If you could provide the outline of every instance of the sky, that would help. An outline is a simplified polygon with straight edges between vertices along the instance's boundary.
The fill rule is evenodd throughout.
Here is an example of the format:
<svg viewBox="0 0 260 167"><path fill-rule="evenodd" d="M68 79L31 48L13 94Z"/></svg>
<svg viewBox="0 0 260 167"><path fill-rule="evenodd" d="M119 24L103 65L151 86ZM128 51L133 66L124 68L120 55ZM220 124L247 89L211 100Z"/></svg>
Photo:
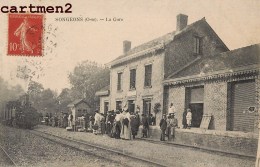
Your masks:
<svg viewBox="0 0 260 167"><path fill-rule="evenodd" d="M8 34L8 15L0 12L0 38L0 76L12 84L20 84L26 89L28 81L16 77L18 66L26 65L35 70L39 77L34 77L33 80L42 83L45 88L50 88L59 92L64 88L70 86L67 76L79 62L86 60L95 61L101 64L106 64L122 54L123 50L122 41L127 40L132 41L132 48L143 43L173 31L176 29L176 16L180 13L188 15L188 25L204 17L211 26L228 47L231 50L258 43L260 43L260 0L166 0L113 0L109 1L105 0L85 0L77 1L69 0L65 1L55 0L1 0L0 6L28 6L29 4L51 6L63 6L67 3L72 3L72 13L45 14L45 26L44 39L48 38L57 43L57 47L49 49L50 45L50 40L43 43L44 51L44 57L38 57L7 56ZM105 21L99 21L95 22L91 21L84 22L60 21L55 21L56 18L77 17L102 19L111 18L120 18L124 21L109 22ZM35 63L42 67L42 71L40 71L33 66ZM50 36L48 32L52 32L56 36Z"/></svg>

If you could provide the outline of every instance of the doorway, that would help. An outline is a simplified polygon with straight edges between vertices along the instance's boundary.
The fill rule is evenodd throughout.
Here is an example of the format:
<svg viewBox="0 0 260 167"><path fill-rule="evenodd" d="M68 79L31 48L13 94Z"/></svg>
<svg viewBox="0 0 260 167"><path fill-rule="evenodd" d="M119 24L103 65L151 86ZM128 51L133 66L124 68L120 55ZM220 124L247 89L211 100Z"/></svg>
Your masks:
<svg viewBox="0 0 260 167"><path fill-rule="evenodd" d="M107 113L109 109L109 102L104 102L104 114L108 114Z"/></svg>
<svg viewBox="0 0 260 167"><path fill-rule="evenodd" d="M191 103L189 106L190 110L191 108L192 118L192 127L200 127L201 122L203 115L203 103Z"/></svg>
<svg viewBox="0 0 260 167"><path fill-rule="evenodd" d="M134 113L135 111L135 101L133 100L128 100L128 109L129 113Z"/></svg>
<svg viewBox="0 0 260 167"><path fill-rule="evenodd" d="M192 119L191 126L194 127L200 127L200 126L202 119L203 115L204 97L204 86L197 86L195 87L187 87L186 90L185 100L186 102L186 108L190 108L192 113Z"/></svg>
<svg viewBox="0 0 260 167"><path fill-rule="evenodd" d="M151 113L151 100L150 99L147 99L143 100L143 114L144 114L149 117Z"/></svg>

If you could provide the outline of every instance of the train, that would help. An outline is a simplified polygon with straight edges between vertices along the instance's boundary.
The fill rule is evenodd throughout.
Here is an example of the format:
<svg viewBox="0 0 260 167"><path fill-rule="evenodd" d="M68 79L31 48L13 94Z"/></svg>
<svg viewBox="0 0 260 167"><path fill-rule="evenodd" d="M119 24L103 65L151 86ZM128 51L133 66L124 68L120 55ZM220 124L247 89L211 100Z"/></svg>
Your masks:
<svg viewBox="0 0 260 167"><path fill-rule="evenodd" d="M3 121L2 119L3 124L10 126L27 129L31 129L39 123L40 114L39 114L35 108L31 106L31 104L29 100L29 96L30 95L26 94L21 96L20 97L18 100L8 101L5 105L3 117Z"/></svg>

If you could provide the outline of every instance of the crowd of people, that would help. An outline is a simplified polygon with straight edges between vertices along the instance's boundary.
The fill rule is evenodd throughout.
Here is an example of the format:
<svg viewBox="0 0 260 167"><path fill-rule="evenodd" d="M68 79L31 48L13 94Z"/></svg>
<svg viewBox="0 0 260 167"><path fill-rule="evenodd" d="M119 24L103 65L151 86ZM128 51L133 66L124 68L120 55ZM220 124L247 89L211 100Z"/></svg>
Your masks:
<svg viewBox="0 0 260 167"><path fill-rule="evenodd" d="M148 138L150 135L150 131L149 127L156 124L156 119L151 113L150 115L142 114L141 116L139 112L134 113L127 110L129 109L125 109L121 110L111 110L104 114L99 112L96 110L94 115L90 115L86 113L77 119L73 119L72 113L63 113L59 115L55 114L47 113L44 119L45 124L51 126L71 129L77 132L77 126L84 130L82 131L91 132L96 135L101 134L101 135L106 134L111 137L116 139L120 139L129 140L135 139L139 131L140 126L142 126L142 131L141 133L143 138ZM175 137L175 129L178 128L178 121L175 117L176 112L173 104L170 104L168 115L163 115L161 120L159 124L161 131L161 135L160 140L165 141L167 136L168 141L173 141ZM192 118L192 114L190 109L188 109L183 112L183 116L182 123L184 129L191 127Z"/></svg>
<svg viewBox="0 0 260 167"><path fill-rule="evenodd" d="M140 117L139 113L131 113L126 109L127 110L108 111L107 115L106 116L103 114L96 111L94 118L93 131L94 134L106 134L116 139L123 139L128 140L135 139L138 133L139 129L139 128L142 124L143 127L142 134L143 137L148 137L149 135L149 126L155 124L155 117L153 117L153 115L148 116L144 114Z"/></svg>
<svg viewBox="0 0 260 167"><path fill-rule="evenodd" d="M149 126L155 125L155 117L151 114L148 116L143 113L140 117L140 113L129 113L128 109L123 110L118 110L114 111L114 110L109 111L105 114L95 111L95 115L85 114L81 116L74 120L72 113L63 113L59 114L46 113L45 117L41 118L43 121L41 122L48 126L59 127L69 129L77 131L79 127L87 132L92 132L97 135L100 134L106 134L113 138L129 140L133 139L137 136L140 126L143 126L142 135L144 137L149 137Z"/></svg>
<svg viewBox="0 0 260 167"><path fill-rule="evenodd" d="M46 125L52 126L55 127L64 127L64 128L68 126L68 120L67 122L68 116L68 114L63 114L59 115L56 113L54 114L50 113L46 113L45 117L42 117L41 119L43 124L44 123Z"/></svg>

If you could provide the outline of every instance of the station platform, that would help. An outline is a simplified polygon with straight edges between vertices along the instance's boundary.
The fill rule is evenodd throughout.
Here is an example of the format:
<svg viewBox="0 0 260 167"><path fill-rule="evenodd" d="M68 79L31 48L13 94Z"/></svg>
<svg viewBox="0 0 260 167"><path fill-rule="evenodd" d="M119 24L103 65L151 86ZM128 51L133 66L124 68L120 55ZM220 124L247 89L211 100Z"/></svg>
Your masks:
<svg viewBox="0 0 260 167"><path fill-rule="evenodd" d="M197 128L193 128L189 129L175 129L175 139L171 141L171 140L166 142L174 144L186 146L196 148L212 151L222 152L225 153L239 155L249 157L256 157L257 152L258 140L258 134L254 133L248 133L232 131L226 131L208 130ZM160 139L161 131L158 126L150 126L150 134L149 138L145 138L146 140L159 141ZM142 138L142 128L140 127L138 138ZM167 136L166 139L167 141Z"/></svg>
<svg viewBox="0 0 260 167"><path fill-rule="evenodd" d="M181 129L176 130L176 135L180 136L176 137L176 141L169 141L161 142L158 137L160 133L156 127L151 127L151 134L150 138L140 138L140 132L136 140L128 140L118 139L112 138L107 135L96 135L92 133L85 132L67 131L66 129L48 126L42 125L38 125L35 130L56 135L62 137L64 137L76 140L89 142L96 145L119 151L146 159L150 159L159 163L165 164L166 166L187 167L191 165L195 167L209 167L207 166L215 167L220 166L224 167L235 166L242 166L246 167L253 166L255 162L255 157L245 157L235 156L224 154L216 154L216 152L206 151L192 147L189 147L175 144L181 139L180 133ZM188 135L192 134L190 131ZM141 132L141 129L138 131Z"/></svg>

